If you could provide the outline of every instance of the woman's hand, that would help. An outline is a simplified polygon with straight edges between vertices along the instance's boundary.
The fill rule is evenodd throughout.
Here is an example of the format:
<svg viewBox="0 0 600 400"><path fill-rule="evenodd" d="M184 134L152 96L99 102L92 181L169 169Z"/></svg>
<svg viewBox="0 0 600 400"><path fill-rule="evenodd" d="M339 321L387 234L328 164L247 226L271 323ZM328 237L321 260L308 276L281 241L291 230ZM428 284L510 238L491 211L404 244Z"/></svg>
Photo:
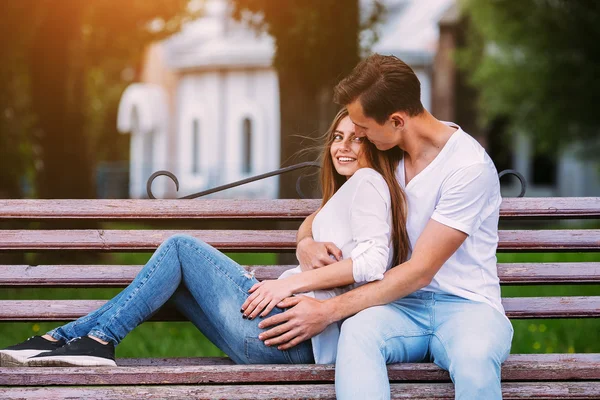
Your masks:
<svg viewBox="0 0 600 400"><path fill-rule="evenodd" d="M300 264L300 267L303 272L329 265L339 261L342 259L342 252L333 242L316 242L313 238L306 237L297 244L296 256Z"/></svg>
<svg viewBox="0 0 600 400"><path fill-rule="evenodd" d="M265 280L254 285L249 291L250 295L242 306L241 308L244 315L251 320L260 314L263 317L267 316L279 302L293 294L290 284L284 279L280 280Z"/></svg>

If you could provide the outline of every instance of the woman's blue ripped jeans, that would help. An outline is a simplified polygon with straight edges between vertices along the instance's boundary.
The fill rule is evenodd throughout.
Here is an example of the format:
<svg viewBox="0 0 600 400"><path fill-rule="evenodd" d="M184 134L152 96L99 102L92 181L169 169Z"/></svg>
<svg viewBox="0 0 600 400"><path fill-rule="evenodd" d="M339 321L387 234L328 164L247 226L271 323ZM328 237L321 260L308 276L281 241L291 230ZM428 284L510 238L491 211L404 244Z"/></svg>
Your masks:
<svg viewBox="0 0 600 400"><path fill-rule="evenodd" d="M238 364L297 363L314 363L311 341L306 341L287 351L281 351L274 347L267 347L257 337L264 329L257 328L261 318L251 320L243 319L240 309L248 296L248 290L258 281L238 264L206 243L187 235L175 235L162 243L132 283L118 295L97 310L72 322L48 332L51 337L68 340L77 337L89 335L117 344L133 329L152 315L167 302L173 303L202 333ZM270 316L284 311L275 307Z"/></svg>

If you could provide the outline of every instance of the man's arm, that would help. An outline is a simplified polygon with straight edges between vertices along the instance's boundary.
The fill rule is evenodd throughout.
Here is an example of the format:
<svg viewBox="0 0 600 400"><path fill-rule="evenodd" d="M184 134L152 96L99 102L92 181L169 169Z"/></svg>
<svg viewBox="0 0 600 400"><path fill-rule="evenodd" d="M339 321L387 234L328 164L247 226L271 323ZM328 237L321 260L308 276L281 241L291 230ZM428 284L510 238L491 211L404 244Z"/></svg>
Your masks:
<svg viewBox="0 0 600 400"><path fill-rule="evenodd" d="M277 305L282 308L293 307L282 313L269 318L259 324L260 328L274 327L258 336L269 346L277 345L282 350L288 349L322 332L327 325L355 314L369 307L386 304L416 291L428 285L441 267L462 244L467 237L465 233L431 219L417 241L410 260L386 272L384 279L366 284L358 288L326 301L320 301L302 296L286 299Z"/></svg>
<svg viewBox="0 0 600 400"><path fill-rule="evenodd" d="M300 243L303 239L307 238L311 238L312 240L312 224L314 219L316 215L320 209L319 209L307 217L302 223L298 230L296 238L297 243Z"/></svg>
<svg viewBox="0 0 600 400"><path fill-rule="evenodd" d="M342 259L342 252L336 245L330 242L317 242L313 240L312 231L312 223L319 209L305 219L299 228L297 234L297 245L296 256L299 262L302 271L307 271L334 263ZM335 258L330 257L332 254Z"/></svg>
<svg viewBox="0 0 600 400"><path fill-rule="evenodd" d="M383 280L364 285L354 290L337 297L330 299L334 320L338 321L355 314L369 307L387 304L423 288L429 284L435 275L443 265L458 249L467 237L465 233L431 219L417 242L410 260L388 271Z"/></svg>

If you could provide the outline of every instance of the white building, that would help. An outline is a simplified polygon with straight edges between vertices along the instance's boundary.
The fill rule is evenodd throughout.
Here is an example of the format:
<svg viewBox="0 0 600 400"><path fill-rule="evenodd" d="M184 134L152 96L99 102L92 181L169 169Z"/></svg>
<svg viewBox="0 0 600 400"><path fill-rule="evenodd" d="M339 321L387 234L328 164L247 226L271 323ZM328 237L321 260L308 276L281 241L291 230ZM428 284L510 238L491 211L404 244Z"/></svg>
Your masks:
<svg viewBox="0 0 600 400"><path fill-rule="evenodd" d="M173 193L174 185L166 178L158 178L153 185L153 193L158 197L189 194L279 168L280 163L279 94L277 74L271 66L274 50L273 39L265 34L259 35L229 18L227 3L223 1L210 1L206 10L206 16L185 26L182 32L149 48L145 60L141 83L132 84L124 93L119 108L118 127L121 132L131 134L130 198L145 197L147 180L151 173L158 170L169 170L178 177L180 184L179 194ZM277 177L223 192L220 196L275 198L278 192Z"/></svg>

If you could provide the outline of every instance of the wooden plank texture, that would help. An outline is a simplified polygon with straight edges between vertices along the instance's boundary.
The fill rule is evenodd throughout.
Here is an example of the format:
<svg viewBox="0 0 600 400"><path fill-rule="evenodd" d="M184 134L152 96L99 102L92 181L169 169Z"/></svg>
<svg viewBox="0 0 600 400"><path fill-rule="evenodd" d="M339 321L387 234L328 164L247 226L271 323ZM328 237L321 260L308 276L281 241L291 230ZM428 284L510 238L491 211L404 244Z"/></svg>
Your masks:
<svg viewBox="0 0 600 400"><path fill-rule="evenodd" d="M129 285L143 266L137 265L40 265L36 266L18 265L0 265L0 287L123 287ZM600 262L584 262L580 263L514 263L498 264L498 272L501 283L512 284L600 283ZM259 280L270 279L277 279L285 270L296 267L294 265L252 265L243 267Z"/></svg>
<svg viewBox="0 0 600 400"><path fill-rule="evenodd" d="M0 251L44 251L83 250L106 251L153 251L165 240L174 234L187 234L201 239L219 249L231 251L290 251L295 249L295 239L296 231L290 230L120 230L0 230ZM585 229L583 230L507 230L499 232L499 240L498 251L600 251L600 229Z"/></svg>
<svg viewBox="0 0 600 400"><path fill-rule="evenodd" d="M311 199L307 200L284 199L272 200L199 199L191 200L148 200L138 199L116 200L72 200L0 200L0 219L31 219L35 220L52 219L68 219L129 220L140 219L144 220L169 219L245 219L249 218L258 219L303 219L320 207L320 200Z"/></svg>
<svg viewBox="0 0 600 400"><path fill-rule="evenodd" d="M137 251L153 251L166 239L177 234L184 234L193 236L202 240L221 250L274 251L295 249L295 231L273 230L256 230L252 231L236 230L50 230L42 231L20 230L1 230L0 235L0 250L41 251L54 250Z"/></svg>
<svg viewBox="0 0 600 400"><path fill-rule="evenodd" d="M600 316L600 296L570 296L568 297L536 297L506 298L502 300L507 315L511 318L588 318ZM76 319L98 308L105 303L105 300L0 300L0 321L64 321ZM182 320L181 316L173 309L167 307L156 314L152 320L165 321Z"/></svg>
<svg viewBox="0 0 600 400"><path fill-rule="evenodd" d="M12 200L0 200L0 219L96 219L100 220L165 219L243 219L247 218L264 219L303 219L319 207L321 201L317 199L298 200L290 199L266 200L222 200L206 199L184 200L140 200L136 199L118 200ZM596 197L566 198L507 198L503 200L500 211L501 217L510 219L539 218L600 218L600 198Z"/></svg>
<svg viewBox="0 0 600 400"><path fill-rule="evenodd" d="M106 400L147 399L180 399L265 400L286 399L290 400L313 399L335 400L335 390L333 384L311 385L259 385L229 386L218 385L210 386L193 386L189 385L163 386L63 387L16 387L0 388L0 398L7 399L55 400L64 399ZM508 382L502 385L502 394L504 399L597 399L600 392L600 382L596 381L586 382ZM450 400L454 399L454 389L452 383L391 383L391 399L438 399Z"/></svg>
<svg viewBox="0 0 600 400"><path fill-rule="evenodd" d="M335 373L333 365L311 365L307 364L291 365L233 365L229 359L208 359L196 358L187 360L185 365L179 365L175 362L171 365L129 365L123 360L117 359L118 367L93 367L38 368L26 367L0 369L0 386L95 385L145 385L162 384L171 385L257 383L305 383L334 382ZM555 380L600 380L600 354L546 354L534 355L525 354L510 356L502 367L502 381ZM409 381L429 381L450 382L449 373L432 363L388 364L388 374L390 381L396 382Z"/></svg>

